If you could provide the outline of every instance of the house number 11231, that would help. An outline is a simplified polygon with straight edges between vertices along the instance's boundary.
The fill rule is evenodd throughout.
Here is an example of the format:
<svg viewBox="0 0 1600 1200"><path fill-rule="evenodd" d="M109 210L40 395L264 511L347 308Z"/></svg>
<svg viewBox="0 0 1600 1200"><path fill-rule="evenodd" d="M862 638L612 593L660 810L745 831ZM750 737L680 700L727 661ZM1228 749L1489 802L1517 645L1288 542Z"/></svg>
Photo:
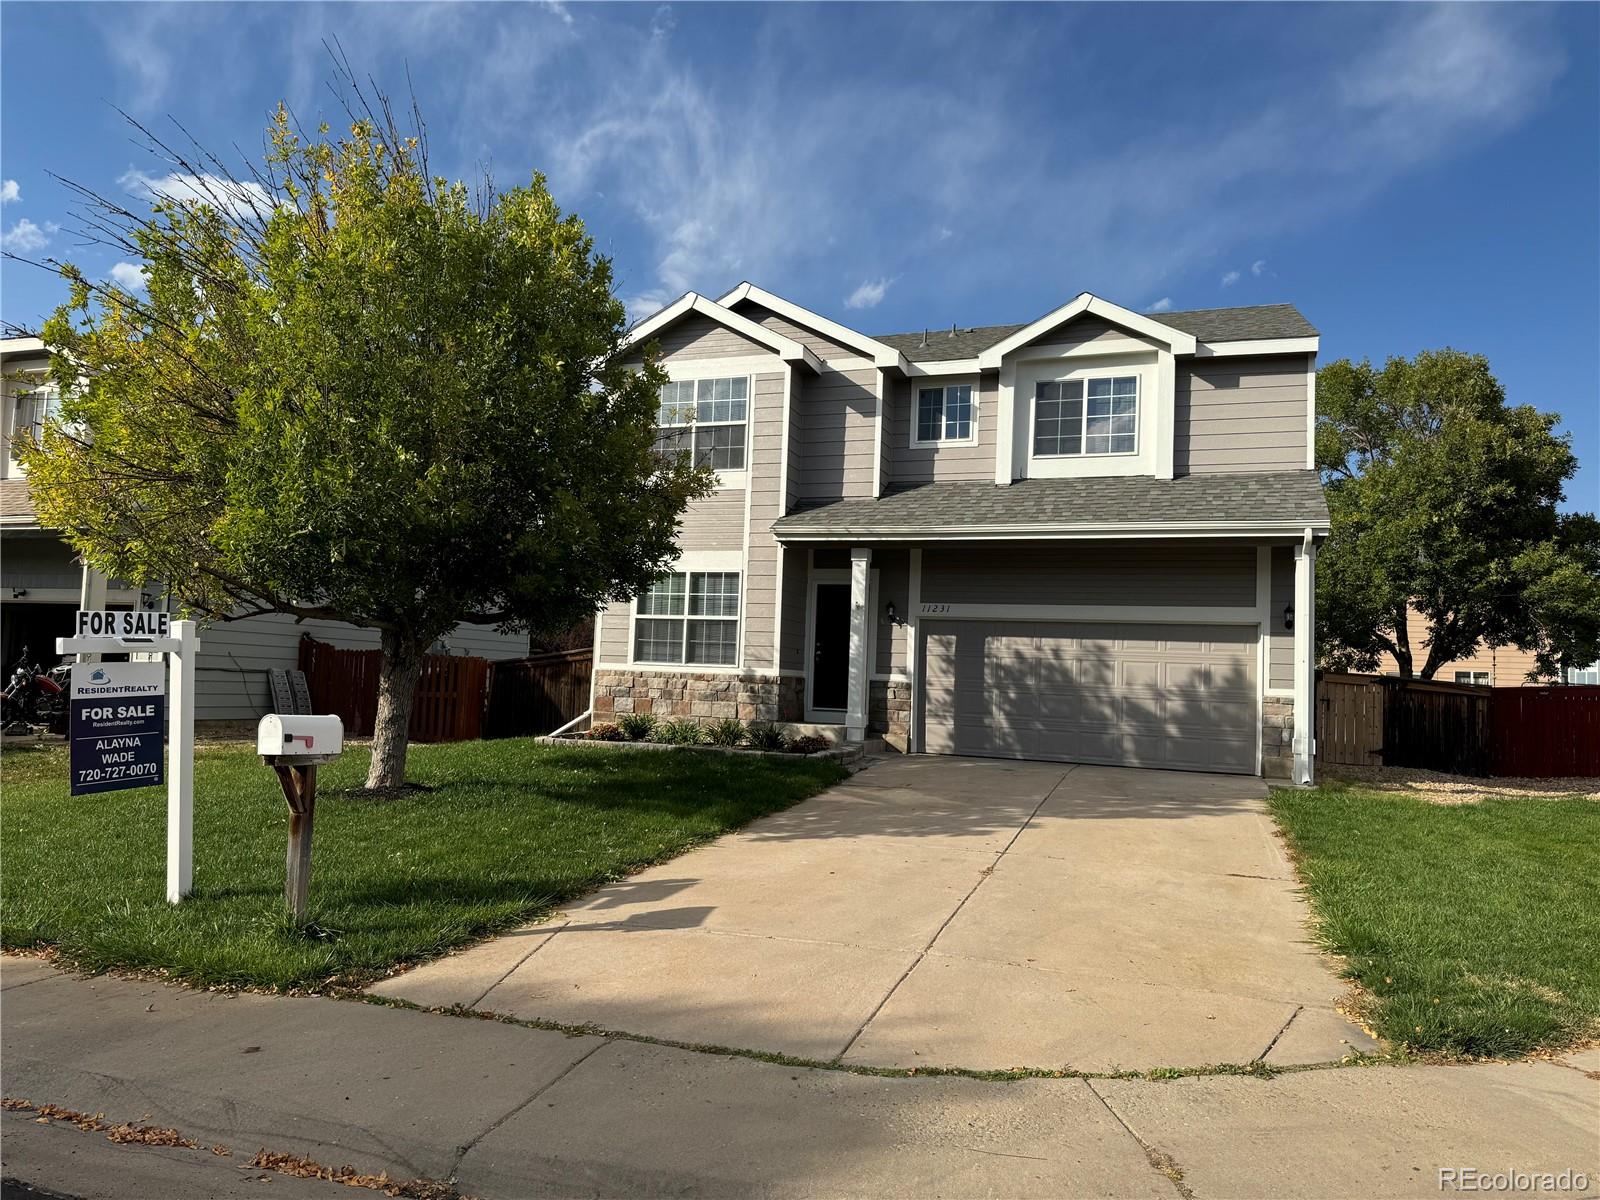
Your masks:
<svg viewBox="0 0 1600 1200"><path fill-rule="evenodd" d="M951 605L938 603L922 603L920 606L920 615L937 615L951 612Z"/></svg>

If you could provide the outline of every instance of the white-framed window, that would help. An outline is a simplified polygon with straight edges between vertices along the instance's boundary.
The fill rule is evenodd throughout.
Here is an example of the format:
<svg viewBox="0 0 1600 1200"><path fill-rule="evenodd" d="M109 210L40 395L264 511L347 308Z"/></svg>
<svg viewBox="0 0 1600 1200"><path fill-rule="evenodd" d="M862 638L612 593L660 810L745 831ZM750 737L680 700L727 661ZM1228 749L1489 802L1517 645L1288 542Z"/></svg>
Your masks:
<svg viewBox="0 0 1600 1200"><path fill-rule="evenodd" d="M914 395L911 428L911 445L916 446L947 444L973 444L976 439L977 420L976 387L972 382L918 383L913 386Z"/></svg>
<svg viewBox="0 0 1600 1200"><path fill-rule="evenodd" d="M658 445L664 453L691 453L696 466L708 465L719 471L743 471L746 467L747 430L750 383L749 376L728 377L670 381L662 387L658 412Z"/></svg>
<svg viewBox="0 0 1600 1200"><path fill-rule="evenodd" d="M1480 686L1489 686L1491 682L1491 672L1481 670L1459 670L1454 673L1454 682L1461 684L1468 684Z"/></svg>
<svg viewBox="0 0 1600 1200"><path fill-rule="evenodd" d="M59 394L55 386L47 382L42 372L29 371L6 377L3 414L4 463L6 476L20 474L22 469L15 456L16 445L29 438L39 439L48 420L57 415L59 408Z"/></svg>
<svg viewBox="0 0 1600 1200"><path fill-rule="evenodd" d="M740 603L740 574L736 571L691 571L666 574L634 601L633 660L639 663L727 666L737 665Z"/></svg>
<svg viewBox="0 0 1600 1200"><path fill-rule="evenodd" d="M1059 380L1039 380L1035 385L1032 454L1037 457L1132 455L1138 452L1139 375L1104 373Z"/></svg>

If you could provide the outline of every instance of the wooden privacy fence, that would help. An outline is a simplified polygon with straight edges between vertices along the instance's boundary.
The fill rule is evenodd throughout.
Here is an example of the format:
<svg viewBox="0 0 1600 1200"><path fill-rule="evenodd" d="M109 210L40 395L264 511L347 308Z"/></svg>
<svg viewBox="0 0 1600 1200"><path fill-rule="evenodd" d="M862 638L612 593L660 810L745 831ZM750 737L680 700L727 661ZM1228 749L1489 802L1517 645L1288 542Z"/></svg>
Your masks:
<svg viewBox="0 0 1600 1200"><path fill-rule="evenodd" d="M1321 765L1410 767L1477 776L1549 777L1600 775L1600 687L1486 688L1480 686L1327 672L1319 674L1316 710L1317 759Z"/></svg>
<svg viewBox="0 0 1600 1200"><path fill-rule="evenodd" d="M443 655L425 655L409 726L409 737L422 742L470 740L482 736L486 683L490 664L486 659ZM375 726L381 657L380 650L346 650L304 636L299 644L299 668L304 672L315 711L341 716L347 736L371 736Z"/></svg>
<svg viewBox="0 0 1600 1200"><path fill-rule="evenodd" d="M1493 773L1497 775L1536 777L1600 776L1600 686L1529 687L1492 689L1491 714Z"/></svg>
<svg viewBox="0 0 1600 1200"><path fill-rule="evenodd" d="M491 665L487 712L483 736L491 738L549 734L589 708L593 654L591 647L578 650L547 654L520 660L495 662Z"/></svg>

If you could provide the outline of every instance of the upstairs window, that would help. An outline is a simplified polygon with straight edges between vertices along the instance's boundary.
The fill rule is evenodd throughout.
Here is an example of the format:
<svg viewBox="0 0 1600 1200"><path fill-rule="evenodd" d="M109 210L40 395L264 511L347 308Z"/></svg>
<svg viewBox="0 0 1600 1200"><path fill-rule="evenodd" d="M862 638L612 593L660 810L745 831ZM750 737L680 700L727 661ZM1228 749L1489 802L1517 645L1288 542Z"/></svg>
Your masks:
<svg viewBox="0 0 1600 1200"><path fill-rule="evenodd" d="M662 577L635 601L634 638L634 658L635 662L698 665L736 665L738 653L738 622L740 602L740 576L738 572L677 572Z"/></svg>
<svg viewBox="0 0 1600 1200"><path fill-rule="evenodd" d="M658 415L658 447L665 453L690 453L696 466L708 465L719 471L741 471L746 467L746 440L749 381L748 376L710 379L672 381L662 387Z"/></svg>
<svg viewBox="0 0 1600 1200"><path fill-rule="evenodd" d="M1033 454L1037 456L1080 456L1136 453L1137 445L1138 376L1129 375L1040 382L1036 385L1034 415Z"/></svg>
<svg viewBox="0 0 1600 1200"><path fill-rule="evenodd" d="M973 389L971 384L924 386L918 388L913 445L972 441L974 424Z"/></svg>

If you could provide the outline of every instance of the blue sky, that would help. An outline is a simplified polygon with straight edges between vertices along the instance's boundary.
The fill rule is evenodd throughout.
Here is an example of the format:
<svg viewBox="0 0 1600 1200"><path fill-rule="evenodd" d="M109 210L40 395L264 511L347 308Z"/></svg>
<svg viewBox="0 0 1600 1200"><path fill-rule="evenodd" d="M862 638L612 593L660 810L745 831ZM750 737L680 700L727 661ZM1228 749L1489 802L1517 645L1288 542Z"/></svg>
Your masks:
<svg viewBox="0 0 1600 1200"><path fill-rule="evenodd" d="M1323 330L1323 357L1384 357L1445 345L1486 353L1513 400L1562 413L1583 464L1569 506L1600 508L1600 6L944 5L88 5L5 4L0 162L6 246L110 275L117 260L74 242L67 196L48 171L115 195L167 170L136 146L112 104L152 124L176 115L207 146L258 150L267 112L282 97L304 117L337 116L323 40L338 37L359 68L403 95L407 69L429 124L435 169L464 176L486 163L505 185L543 169L561 203L581 213L616 266L621 293L637 315L689 288L714 295L745 278L870 333L1028 320L1086 289L1139 310L1293 301ZM56 279L6 261L0 307L7 322L32 325L62 297Z"/></svg>

